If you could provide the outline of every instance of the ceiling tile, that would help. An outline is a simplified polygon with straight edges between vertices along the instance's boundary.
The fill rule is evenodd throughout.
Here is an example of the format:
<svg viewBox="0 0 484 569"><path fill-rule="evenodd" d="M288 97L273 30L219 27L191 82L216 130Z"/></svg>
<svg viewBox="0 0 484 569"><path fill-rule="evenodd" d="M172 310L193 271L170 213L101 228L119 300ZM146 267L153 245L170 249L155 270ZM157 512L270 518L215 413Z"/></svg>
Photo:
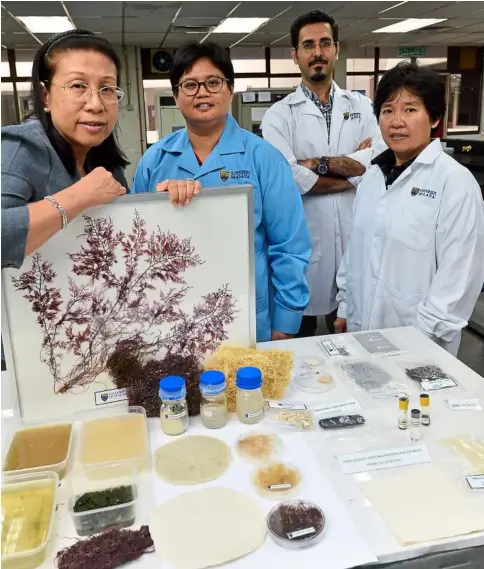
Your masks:
<svg viewBox="0 0 484 569"><path fill-rule="evenodd" d="M244 1L240 5L230 17L262 17L271 18L282 12L291 8L294 4L294 2L286 2L248 1Z"/></svg>
<svg viewBox="0 0 484 569"><path fill-rule="evenodd" d="M238 2L215 1L195 2L182 2L182 9L178 17L205 18L217 18L221 19L226 17L232 9L233 9L237 6Z"/></svg>
<svg viewBox="0 0 484 569"><path fill-rule="evenodd" d="M376 2L372 1L362 1L354 2L350 1L345 3L345 5L333 11L332 14L339 22L340 18L348 17L355 18L362 18L377 17L378 13L396 4L397 0L396 1L384 2L380 1Z"/></svg>
<svg viewBox="0 0 484 569"><path fill-rule="evenodd" d="M36 1L9 1L5 2L2 2L2 5L13 14L16 16L65 16L65 13L60 2L56 2L44 1L40 2Z"/></svg>
<svg viewBox="0 0 484 569"><path fill-rule="evenodd" d="M95 32L120 33L122 28L122 18L116 18L108 17L104 18L98 17L84 17L82 18L75 18L75 24L77 28L89 30Z"/></svg>
<svg viewBox="0 0 484 569"><path fill-rule="evenodd" d="M87 3L78 1L66 1L66 7L74 20L78 17L82 18L89 17L122 17L122 2L118 1L91 1Z"/></svg>

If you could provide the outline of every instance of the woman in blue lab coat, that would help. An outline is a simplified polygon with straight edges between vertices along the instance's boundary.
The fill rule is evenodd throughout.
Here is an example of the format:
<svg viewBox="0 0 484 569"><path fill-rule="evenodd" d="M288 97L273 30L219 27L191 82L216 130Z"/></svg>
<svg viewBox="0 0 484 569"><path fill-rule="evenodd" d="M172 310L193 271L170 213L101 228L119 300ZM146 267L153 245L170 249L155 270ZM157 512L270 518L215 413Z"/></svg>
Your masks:
<svg viewBox="0 0 484 569"><path fill-rule="evenodd" d="M254 189L254 206L257 318L257 341L285 340L298 332L303 312L308 304L308 290L306 272L310 256L310 240L301 199L289 165L281 153L266 141L241 128L228 112L234 93L234 69L226 49L209 42L188 44L176 51L170 78L176 103L188 126L171 134L150 147L138 164L134 181L133 192L168 191L173 205L185 206L205 187L251 184Z"/></svg>

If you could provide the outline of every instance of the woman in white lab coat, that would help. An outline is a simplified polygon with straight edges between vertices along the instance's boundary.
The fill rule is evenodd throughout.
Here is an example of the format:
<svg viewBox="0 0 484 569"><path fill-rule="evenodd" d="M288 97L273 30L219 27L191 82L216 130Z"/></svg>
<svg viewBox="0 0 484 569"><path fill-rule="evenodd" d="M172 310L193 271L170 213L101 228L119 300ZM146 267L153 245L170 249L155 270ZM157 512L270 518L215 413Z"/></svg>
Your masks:
<svg viewBox="0 0 484 569"><path fill-rule="evenodd" d="M431 134L445 114L445 87L438 74L428 69L403 62L385 74L378 86L374 103L374 109L388 150L374 159L360 183L355 201L353 225L348 247L337 276L339 309L335 327L337 331L353 331L405 326L414 326L456 356L462 331L471 315L484 281L484 204L478 183L469 171L444 152L439 139L431 141Z"/></svg>

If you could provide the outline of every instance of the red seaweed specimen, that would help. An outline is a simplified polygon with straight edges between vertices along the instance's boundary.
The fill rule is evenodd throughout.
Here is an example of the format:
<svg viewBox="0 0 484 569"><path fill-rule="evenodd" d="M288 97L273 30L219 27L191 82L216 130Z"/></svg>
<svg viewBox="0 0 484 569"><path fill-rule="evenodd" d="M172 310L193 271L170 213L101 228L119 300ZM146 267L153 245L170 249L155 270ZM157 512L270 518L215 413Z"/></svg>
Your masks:
<svg viewBox="0 0 484 569"><path fill-rule="evenodd" d="M227 338L226 327L234 321L236 314L235 301L227 284L206 295L188 312L181 306L190 288L183 276L184 272L203 264L189 238L182 239L159 228L149 233L144 220L135 212L131 232L116 231L111 218L92 218L84 215L83 243L79 252L68 255L72 263L72 272L76 277L68 277L68 290L64 292L56 284L56 275L51 263L44 261L40 253L33 254L31 269L12 279L15 289L22 292L31 305L42 334L40 358L52 374L55 393L63 393L88 386L101 373L107 370L108 359L123 345L136 345L135 366L148 359L173 356L193 357L200 361L204 355L214 350ZM75 362L63 363L67 354L75 357Z"/></svg>

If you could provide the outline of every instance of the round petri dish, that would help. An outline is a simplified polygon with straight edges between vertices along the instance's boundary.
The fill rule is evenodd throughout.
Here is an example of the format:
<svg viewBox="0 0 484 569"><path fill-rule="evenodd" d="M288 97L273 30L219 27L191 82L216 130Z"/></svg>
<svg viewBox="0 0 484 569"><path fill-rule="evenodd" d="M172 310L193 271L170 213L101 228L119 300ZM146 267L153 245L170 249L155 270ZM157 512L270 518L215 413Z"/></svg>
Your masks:
<svg viewBox="0 0 484 569"><path fill-rule="evenodd" d="M263 432L258 431L242 435L238 438L235 445L237 453L243 460L254 463L266 462L271 460L280 454L283 448L283 444L281 439L275 433Z"/></svg>
<svg viewBox="0 0 484 569"><path fill-rule="evenodd" d="M321 359L317 358L307 358L301 361L300 361L294 378L295 384L300 390L307 393L316 394L324 393L333 387L334 382L333 377L328 371L327 367Z"/></svg>
<svg viewBox="0 0 484 569"><path fill-rule="evenodd" d="M275 506L269 513L267 517L267 525L269 533L276 544L287 549L302 549L313 546L320 542L323 536L323 532L325 525L325 517L323 511L314 503L304 500L287 500Z"/></svg>
<svg viewBox="0 0 484 569"><path fill-rule="evenodd" d="M301 470L296 466L290 463L281 461L272 461L261 466L254 470L251 477L251 482L258 493L265 498L280 500L293 496L299 492L302 486L303 476Z"/></svg>

